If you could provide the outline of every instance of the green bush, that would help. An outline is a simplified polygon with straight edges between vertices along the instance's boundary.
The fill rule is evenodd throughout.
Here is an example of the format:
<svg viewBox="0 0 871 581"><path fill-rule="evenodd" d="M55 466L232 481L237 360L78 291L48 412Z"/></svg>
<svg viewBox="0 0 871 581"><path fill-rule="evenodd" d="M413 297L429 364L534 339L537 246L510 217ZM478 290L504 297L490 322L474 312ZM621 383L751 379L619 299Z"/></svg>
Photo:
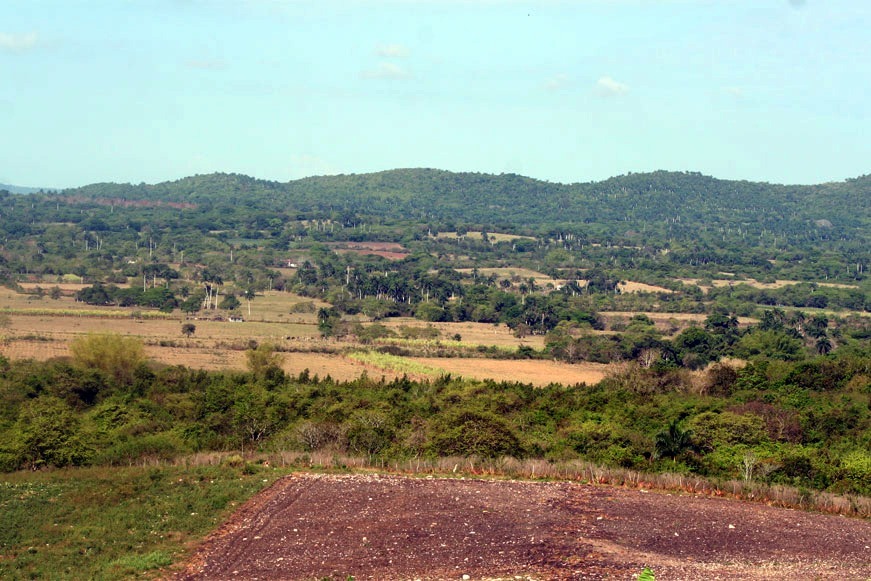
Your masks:
<svg viewBox="0 0 871 581"><path fill-rule="evenodd" d="M20 465L35 467L49 465L57 467L86 464L93 451L79 430L79 419L63 401L53 396L44 396L26 403L19 414L12 447L17 453Z"/></svg>
<svg viewBox="0 0 871 581"><path fill-rule="evenodd" d="M128 438L115 443L95 456L94 461L98 464L121 465L131 465L144 459L167 461L188 450L178 438L166 433L160 433Z"/></svg>
<svg viewBox="0 0 871 581"><path fill-rule="evenodd" d="M431 443L435 453L444 456L478 456L488 458L507 456L521 457L523 453L518 439L506 421L492 413L465 410L446 413L446 417L434 423L432 427Z"/></svg>

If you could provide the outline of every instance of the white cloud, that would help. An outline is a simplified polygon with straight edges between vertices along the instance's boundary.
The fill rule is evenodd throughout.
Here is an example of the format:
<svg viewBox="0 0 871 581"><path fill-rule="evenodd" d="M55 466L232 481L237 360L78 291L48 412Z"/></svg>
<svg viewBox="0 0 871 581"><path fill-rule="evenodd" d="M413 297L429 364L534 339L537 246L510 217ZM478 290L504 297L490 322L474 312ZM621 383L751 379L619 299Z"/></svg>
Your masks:
<svg viewBox="0 0 871 581"><path fill-rule="evenodd" d="M10 34L0 32L0 49L16 52L21 52L36 47L39 39L37 33L19 34Z"/></svg>
<svg viewBox="0 0 871 581"><path fill-rule="evenodd" d="M563 89L571 83L571 79L568 75L564 74L558 74L548 79L545 83L545 88L550 91L558 91Z"/></svg>
<svg viewBox="0 0 871 581"><path fill-rule="evenodd" d="M627 93L629 89L628 85L617 81L609 76L602 76L596 83L596 89L598 93L604 96L618 96Z"/></svg>
<svg viewBox="0 0 871 581"><path fill-rule="evenodd" d="M404 58L409 56L409 51L407 47L399 44L388 44L386 45L379 45L376 50L376 54L380 57L389 58Z"/></svg>
<svg viewBox="0 0 871 581"><path fill-rule="evenodd" d="M737 98L741 98L745 95L744 91L741 87L733 86L723 88L725 92Z"/></svg>
<svg viewBox="0 0 871 581"><path fill-rule="evenodd" d="M364 71L362 75L364 78L371 79L381 79L396 80L409 78L411 75L407 70L395 63L389 62L381 62L376 68Z"/></svg>

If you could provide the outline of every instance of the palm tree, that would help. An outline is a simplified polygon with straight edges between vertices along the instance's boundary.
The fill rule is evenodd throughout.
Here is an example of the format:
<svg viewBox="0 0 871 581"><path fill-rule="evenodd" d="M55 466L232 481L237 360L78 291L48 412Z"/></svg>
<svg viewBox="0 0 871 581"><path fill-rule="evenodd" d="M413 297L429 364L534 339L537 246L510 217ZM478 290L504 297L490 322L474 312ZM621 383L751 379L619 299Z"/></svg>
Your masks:
<svg viewBox="0 0 871 581"><path fill-rule="evenodd" d="M829 353L832 349L832 344L827 335L822 335L816 342L815 346L817 352L821 355L825 355Z"/></svg>
<svg viewBox="0 0 871 581"><path fill-rule="evenodd" d="M656 458L669 457L675 462L677 456L685 450L692 448L692 431L682 429L679 424L679 420L676 419L671 422L667 428L656 434L655 439L655 448L654 455Z"/></svg>

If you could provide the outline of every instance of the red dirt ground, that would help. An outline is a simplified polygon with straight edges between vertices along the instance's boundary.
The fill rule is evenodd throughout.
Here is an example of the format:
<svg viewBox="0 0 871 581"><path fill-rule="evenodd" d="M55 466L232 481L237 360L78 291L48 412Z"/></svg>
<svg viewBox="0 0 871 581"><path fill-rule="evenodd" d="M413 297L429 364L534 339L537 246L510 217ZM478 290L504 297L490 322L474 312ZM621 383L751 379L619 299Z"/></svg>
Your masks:
<svg viewBox="0 0 871 581"><path fill-rule="evenodd" d="M401 260L409 256L409 252L400 243L362 241L364 242L349 242L335 243L331 244L335 252L340 254L345 253L351 253L363 255L377 255L392 260Z"/></svg>
<svg viewBox="0 0 871 581"><path fill-rule="evenodd" d="M666 494L563 482L555 483L423 478L370 475L326 475L298 474L281 480L242 508L200 548L177 579L363 579L381 580L504 579L633 579L648 565L660 580L691 579L871 579L871 521L804 512L709 497Z"/></svg>

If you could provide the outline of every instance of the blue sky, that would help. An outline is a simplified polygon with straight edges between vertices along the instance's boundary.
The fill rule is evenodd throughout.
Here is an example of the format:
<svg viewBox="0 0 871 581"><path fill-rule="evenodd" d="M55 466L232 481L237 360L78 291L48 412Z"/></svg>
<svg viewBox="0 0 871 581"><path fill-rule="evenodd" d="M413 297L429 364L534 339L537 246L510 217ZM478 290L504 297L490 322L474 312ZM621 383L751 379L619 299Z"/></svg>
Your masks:
<svg viewBox="0 0 871 581"><path fill-rule="evenodd" d="M102 181L155 182L218 170L283 181L313 175L368 172L401 167L432 167L457 171L511 172L559 182L591 181L625 173L661 169L698 171L719 177L789 183L819 183L871 173L871 3L866 0L579 0L575 1L447 0L244 1L150 0L144 1L3 0L0 9L0 183L63 187Z"/></svg>

